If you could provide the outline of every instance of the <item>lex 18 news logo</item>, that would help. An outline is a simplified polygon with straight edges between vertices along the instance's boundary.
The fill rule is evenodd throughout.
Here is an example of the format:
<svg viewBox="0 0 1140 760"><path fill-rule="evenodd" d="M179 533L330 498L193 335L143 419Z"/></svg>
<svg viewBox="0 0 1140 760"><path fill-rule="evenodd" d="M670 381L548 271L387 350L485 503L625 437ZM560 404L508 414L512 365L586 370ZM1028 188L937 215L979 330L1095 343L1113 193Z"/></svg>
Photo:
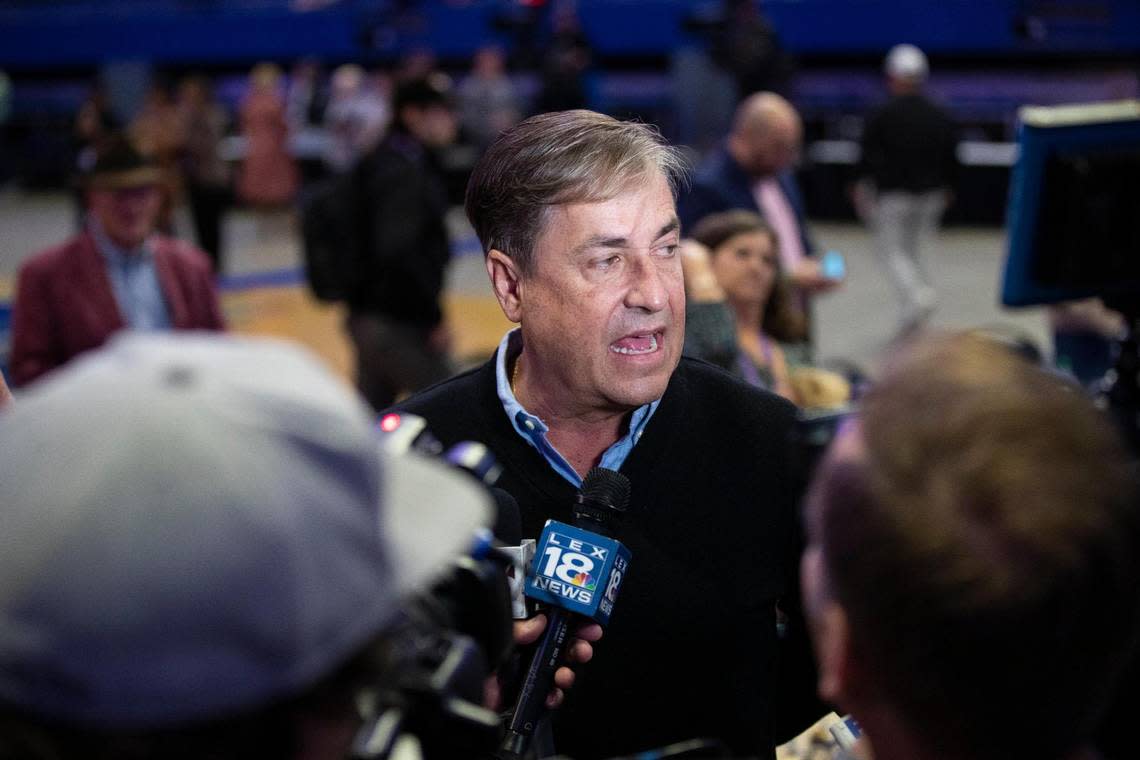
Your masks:
<svg viewBox="0 0 1140 760"><path fill-rule="evenodd" d="M548 521L540 538L527 593L531 597L595 619L599 622L605 623L611 614L618 589L627 571L630 554L627 549L615 540L555 521Z"/></svg>

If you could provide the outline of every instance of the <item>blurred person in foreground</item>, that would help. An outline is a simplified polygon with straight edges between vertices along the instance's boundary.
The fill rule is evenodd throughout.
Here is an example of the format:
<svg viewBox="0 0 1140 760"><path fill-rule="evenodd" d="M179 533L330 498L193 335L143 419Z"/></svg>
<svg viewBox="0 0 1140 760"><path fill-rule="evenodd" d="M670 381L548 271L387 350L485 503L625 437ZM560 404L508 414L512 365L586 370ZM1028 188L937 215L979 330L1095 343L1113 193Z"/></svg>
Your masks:
<svg viewBox="0 0 1140 760"><path fill-rule="evenodd" d="M486 492L455 470L414 455L384 455L368 408L310 355L283 342L198 335L167 336L124 335L36 386L0 418L0 757L13 760L77 758L343 758L366 712L361 697L385 705L385 688L395 688L409 624L407 598L426 591L473 543L475 531L489 524L490 500Z"/></svg>
<svg viewBox="0 0 1140 760"><path fill-rule="evenodd" d="M859 722L876 760L1036 758L1042 760L1096 758L1091 742L1136 639L1140 597L1140 538L1134 472L1109 421L1077 390L1001 346L976 336L938 336L909 347L863 400L860 414L841 429L815 478L805 510L810 542L802 563L802 586L819 664L821 696L850 712Z"/></svg>
<svg viewBox="0 0 1140 760"><path fill-rule="evenodd" d="M937 294L931 280L928 260L943 212L952 198L951 190L957 174L957 129L950 116L923 93L930 70L924 53L915 46L903 43L892 48L883 64L891 99L869 116L863 133L859 179L851 193L858 215L869 223L875 236L877 255L895 290L900 303L899 326L903 333L923 325L936 306Z"/></svg>
<svg viewBox="0 0 1140 760"><path fill-rule="evenodd" d="M685 300L674 193L684 174L682 157L650 127L583 110L536 115L505 131L482 156L467 187L466 210L483 246L490 283L506 317L520 326L506 334L489 362L411 397L397 408L421 415L445 446L471 439L487 444L504 470L497 484L519 502L523 538L537 538L548 518L570 523L575 496L587 471L597 465L621 471L631 482L630 508L615 536L633 553L632 565L606 632L562 710L552 718L556 751L583 760L638 752L697 737L719 740L739 754L772 757L773 716L785 694L778 677L778 655L790 641L807 641L792 608L784 640L777 626L777 603L797 605L794 569L799 549L794 503L799 494L787 444L795 408L780 397L738 381L710 364L681 356L685 329Z"/></svg>
<svg viewBox="0 0 1140 760"><path fill-rule="evenodd" d="M759 92L746 97L737 108L730 133L722 144L696 168L690 188L678 198L678 214L687 235L701 219L713 213L735 210L747 210L760 214L780 240L781 267L795 294L796 307L809 322L809 296L836 288L841 282L825 276L815 256L815 246L808 228L803 201L792 170L800 156L803 127L798 113L786 99L772 92ZM807 339L796 353L802 360L810 359L810 329Z"/></svg>
<svg viewBox="0 0 1140 760"><path fill-rule="evenodd" d="M0 374L0 410L12 402L12 397L4 377L3 374Z"/></svg>
<svg viewBox="0 0 1140 760"><path fill-rule="evenodd" d="M101 345L119 329L156 330L223 329L223 323L209 260L204 253L185 242L155 234L162 198L162 173L157 164L121 135L109 141L89 171L81 179L89 207L85 228L71 240L28 257L19 270L13 316L10 364L13 385L23 386L81 353Z"/></svg>
<svg viewBox="0 0 1140 760"><path fill-rule="evenodd" d="M392 127L377 147L365 156L358 170L357 193L361 195L359 206L367 211L362 221L360 256L354 267L354 280L348 299L348 331L357 352L357 387L376 410L383 409L400 397L448 377L452 371L449 357L450 337L441 306L445 270L451 254L445 219L449 205L442 175L440 152L456 140L458 125L453 106L450 80L441 73L400 81L394 94Z"/></svg>

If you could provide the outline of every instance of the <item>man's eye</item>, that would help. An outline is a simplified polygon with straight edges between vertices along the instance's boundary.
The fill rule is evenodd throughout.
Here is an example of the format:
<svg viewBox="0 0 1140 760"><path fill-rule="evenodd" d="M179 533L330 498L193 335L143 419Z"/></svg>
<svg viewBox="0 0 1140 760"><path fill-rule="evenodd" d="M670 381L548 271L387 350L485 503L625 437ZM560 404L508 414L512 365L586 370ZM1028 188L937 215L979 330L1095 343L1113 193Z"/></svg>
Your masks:
<svg viewBox="0 0 1140 760"><path fill-rule="evenodd" d="M594 264L595 268L603 270L609 269L619 261L619 256L615 255L596 260Z"/></svg>
<svg viewBox="0 0 1140 760"><path fill-rule="evenodd" d="M667 258L675 256L679 248L679 244L668 244L658 249L661 256Z"/></svg>

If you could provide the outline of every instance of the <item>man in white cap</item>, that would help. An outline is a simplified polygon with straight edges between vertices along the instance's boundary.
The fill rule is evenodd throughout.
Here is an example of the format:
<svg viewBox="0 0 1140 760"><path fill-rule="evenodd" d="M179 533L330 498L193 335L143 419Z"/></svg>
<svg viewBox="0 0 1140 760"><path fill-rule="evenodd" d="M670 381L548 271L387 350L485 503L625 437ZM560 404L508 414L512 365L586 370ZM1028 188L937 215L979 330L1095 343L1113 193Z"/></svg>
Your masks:
<svg viewBox="0 0 1140 760"><path fill-rule="evenodd" d="M362 692L381 708L410 646L408 596L426 592L457 557L469 553L477 531L489 523L490 502L484 490L459 472L415 455L383 455L368 406L306 354L283 343L223 337L128 334L39 383L0 416L0 746L2 757L345 757L360 724L378 711L359 708ZM480 716L485 666L456 698L467 721ZM459 732L447 722L436 741ZM486 725L494 732L495 714L483 710ZM407 726L413 717L407 700L401 705ZM509 617L503 612L503 639L509 638Z"/></svg>
<svg viewBox="0 0 1140 760"><path fill-rule="evenodd" d="M929 71L925 55L914 45L900 44L890 50L884 65L891 99L868 118L863 135L859 180L853 191L853 200L860 216L869 222L875 236L878 255L901 301L900 328L904 332L922 326L935 307L937 298L923 255L929 251L944 211L949 202L957 168L955 125L949 116L922 93Z"/></svg>

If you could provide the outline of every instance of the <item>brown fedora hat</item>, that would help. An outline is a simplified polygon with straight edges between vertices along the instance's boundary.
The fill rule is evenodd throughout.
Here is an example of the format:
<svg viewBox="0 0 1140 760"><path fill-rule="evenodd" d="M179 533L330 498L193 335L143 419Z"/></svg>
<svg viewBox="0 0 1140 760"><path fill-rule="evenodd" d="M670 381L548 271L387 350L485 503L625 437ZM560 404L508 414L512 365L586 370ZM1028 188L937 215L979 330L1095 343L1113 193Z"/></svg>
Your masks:
<svg viewBox="0 0 1140 760"><path fill-rule="evenodd" d="M135 145L124 135L117 134L110 137L98 154L94 163L80 178L80 186L91 189L128 189L160 184L162 180L162 171L153 158L139 151Z"/></svg>

